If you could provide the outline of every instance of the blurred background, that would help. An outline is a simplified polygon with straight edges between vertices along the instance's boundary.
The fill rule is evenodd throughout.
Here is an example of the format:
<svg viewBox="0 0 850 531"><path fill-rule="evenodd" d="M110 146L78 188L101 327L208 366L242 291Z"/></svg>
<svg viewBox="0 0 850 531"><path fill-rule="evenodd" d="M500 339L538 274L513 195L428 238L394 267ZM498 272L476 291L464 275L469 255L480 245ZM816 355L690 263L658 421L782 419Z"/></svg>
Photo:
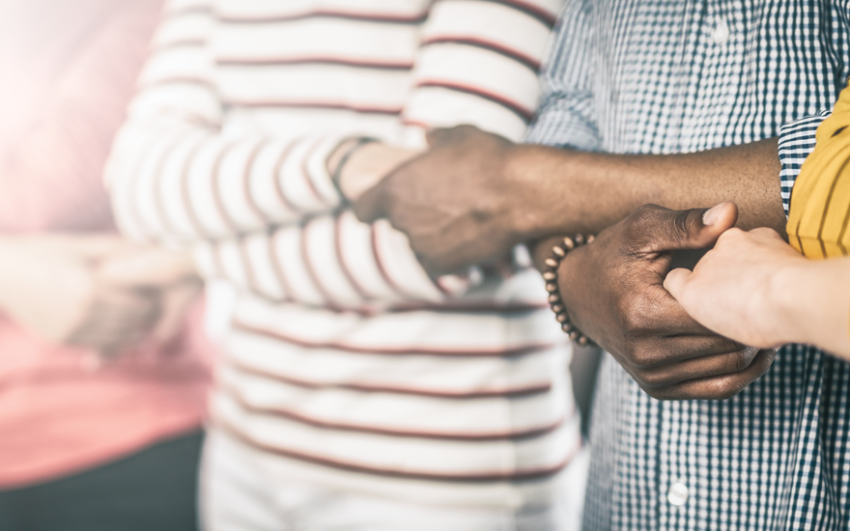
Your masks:
<svg viewBox="0 0 850 531"><path fill-rule="evenodd" d="M188 530L196 528L196 483L212 348L203 337L200 285L185 256L125 242L116 235L102 175L112 140L123 119L163 6L161 0L1 0L0 5L0 271L0 530Z"/></svg>

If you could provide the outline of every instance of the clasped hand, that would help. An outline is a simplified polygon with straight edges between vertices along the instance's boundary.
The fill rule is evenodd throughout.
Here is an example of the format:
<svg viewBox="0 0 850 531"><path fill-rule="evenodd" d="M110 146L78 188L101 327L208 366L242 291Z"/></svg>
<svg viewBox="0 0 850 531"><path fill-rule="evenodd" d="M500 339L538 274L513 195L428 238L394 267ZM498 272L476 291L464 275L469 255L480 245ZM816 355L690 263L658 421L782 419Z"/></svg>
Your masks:
<svg viewBox="0 0 850 531"><path fill-rule="evenodd" d="M710 248L721 234L735 224L737 212L733 204L725 204L708 212L704 210L673 211L653 205L641 207L620 223L601 232L592 243L572 252L562 261L558 276L561 295L574 323L615 357L649 395L659 399L724 399L733 396L768 370L775 354L774 350L748 347L716 334L695 321L663 286L675 251ZM536 254L538 261L549 245L542 242Z"/></svg>
<svg viewBox="0 0 850 531"><path fill-rule="evenodd" d="M721 399L733 396L769 369L776 351L748 347L712 332L693 319L663 286L675 250L708 248L737 221L737 209L729 203L704 216L705 210L673 211L652 205L644 206L619 223L601 232L593 243L569 254L562 262L559 277L561 294L574 323L613 355L649 395L659 399ZM534 182L523 182L523 171L505 171L514 145L506 140L468 126L432 132L429 137L430 150L423 154L397 158L383 169L387 176L374 180L359 190L353 206L360 219L369 222L384 217L409 237L412 248L427 271L435 277L469 265L499 258L531 233L522 227L535 225L534 216L547 216L544 197L558 193ZM552 247L542 243L535 252L538 258Z"/></svg>
<svg viewBox="0 0 850 531"><path fill-rule="evenodd" d="M5 264L2 270L3 291L0 302L5 314L40 337L53 343L95 350L107 358L144 340L163 342L171 338L182 324L185 312L200 290L200 282L194 274L190 259L183 253L169 252L130 243L113 236L35 235L4 241L2 249Z"/></svg>

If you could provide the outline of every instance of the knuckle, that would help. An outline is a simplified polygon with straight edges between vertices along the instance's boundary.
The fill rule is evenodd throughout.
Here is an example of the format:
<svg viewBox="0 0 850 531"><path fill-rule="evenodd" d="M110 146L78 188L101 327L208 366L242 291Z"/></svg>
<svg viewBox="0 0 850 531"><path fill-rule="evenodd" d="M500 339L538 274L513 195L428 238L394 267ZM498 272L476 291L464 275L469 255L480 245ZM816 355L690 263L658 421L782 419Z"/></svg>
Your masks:
<svg viewBox="0 0 850 531"><path fill-rule="evenodd" d="M683 240L687 239L690 233L691 217L691 211L679 211L673 218L673 222L671 225L672 237L677 240Z"/></svg>
<svg viewBox="0 0 850 531"><path fill-rule="evenodd" d="M742 349L733 352L728 355L727 354L725 370L728 373L739 372L747 368L751 362L751 358L748 354L746 349Z"/></svg>
<svg viewBox="0 0 850 531"><path fill-rule="evenodd" d="M622 328L627 335L635 337L643 337L651 328L650 321L645 308L633 301L628 303L621 313L622 317L621 320Z"/></svg>
<svg viewBox="0 0 850 531"><path fill-rule="evenodd" d="M663 390L648 388L642 386L643 391L652 398L658 400L669 400L669 393Z"/></svg>
<svg viewBox="0 0 850 531"><path fill-rule="evenodd" d="M724 232L719 236L717 241L718 245L722 243L726 243L735 242L741 239L745 234L742 230L736 227L733 227Z"/></svg>
<svg viewBox="0 0 850 531"><path fill-rule="evenodd" d="M657 361L657 356L655 356L653 350L655 349L648 348L642 343L636 343L630 350L629 357L634 367L640 370L645 371L655 365Z"/></svg>
<svg viewBox="0 0 850 531"><path fill-rule="evenodd" d="M641 371L642 386L644 389L657 390L666 386L668 382L668 377L662 373L655 371Z"/></svg>
<svg viewBox="0 0 850 531"><path fill-rule="evenodd" d="M629 231L629 233L636 236L645 234L647 230L655 224L658 214L658 208L656 205L648 204L640 207L627 218L627 224Z"/></svg>
<svg viewBox="0 0 850 531"><path fill-rule="evenodd" d="M725 400L733 397L742 391L746 387L749 382L739 379L725 379L713 384L709 394L712 399L721 400Z"/></svg>

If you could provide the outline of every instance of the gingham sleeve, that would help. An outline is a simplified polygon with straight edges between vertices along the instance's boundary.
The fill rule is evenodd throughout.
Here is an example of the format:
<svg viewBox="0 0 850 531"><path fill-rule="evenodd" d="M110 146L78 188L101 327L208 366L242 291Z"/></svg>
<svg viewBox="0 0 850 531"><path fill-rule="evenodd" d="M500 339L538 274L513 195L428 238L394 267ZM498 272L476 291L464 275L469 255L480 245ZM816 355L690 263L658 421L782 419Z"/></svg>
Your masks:
<svg viewBox="0 0 850 531"><path fill-rule="evenodd" d="M781 185L781 195L786 217L789 213L791 193L802 166L809 154L814 150L816 142L816 132L821 123L831 115L831 111L825 110L814 116L807 117L798 121L787 124L780 129L778 152L781 165L780 179Z"/></svg>
<svg viewBox="0 0 850 531"><path fill-rule="evenodd" d="M593 47L585 45L590 39L592 32L590 13L591 1L574 1L568 2L559 19L542 72L541 81L543 92L538 112L526 134L525 142L543 144L592 151L600 148L601 136L598 129L594 93L591 81L593 77Z"/></svg>

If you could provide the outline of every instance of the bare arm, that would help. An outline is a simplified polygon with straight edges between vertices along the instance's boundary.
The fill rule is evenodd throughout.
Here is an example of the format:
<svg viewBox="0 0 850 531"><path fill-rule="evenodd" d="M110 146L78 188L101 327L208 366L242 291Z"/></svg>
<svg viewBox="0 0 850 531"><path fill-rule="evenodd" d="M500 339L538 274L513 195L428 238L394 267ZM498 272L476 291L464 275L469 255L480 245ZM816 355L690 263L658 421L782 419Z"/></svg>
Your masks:
<svg viewBox="0 0 850 531"><path fill-rule="evenodd" d="M538 217L527 219L531 224L519 227L526 237L565 232L597 233L621 220L641 205L656 204L675 210L706 207L733 199L739 207L738 226L745 229L770 226L783 234L786 220L781 203L778 176L781 168L777 152L777 138L772 138L754 143L682 155L618 155L591 153L537 146L516 146L509 160L509 177L522 185L541 179L544 185L537 203L542 206Z"/></svg>
<svg viewBox="0 0 850 531"><path fill-rule="evenodd" d="M538 240L548 235L568 233L596 233L614 224L643 204L652 203L678 210L705 207L729 200L740 207L740 228L769 227L782 231L785 220L780 197L778 176L780 169L776 139L685 155L613 155L517 144L468 126L431 133L432 150L400 167L359 200L355 208L362 220L385 217L411 238L412 246L431 274L439 274L504 255L516 243Z"/></svg>

